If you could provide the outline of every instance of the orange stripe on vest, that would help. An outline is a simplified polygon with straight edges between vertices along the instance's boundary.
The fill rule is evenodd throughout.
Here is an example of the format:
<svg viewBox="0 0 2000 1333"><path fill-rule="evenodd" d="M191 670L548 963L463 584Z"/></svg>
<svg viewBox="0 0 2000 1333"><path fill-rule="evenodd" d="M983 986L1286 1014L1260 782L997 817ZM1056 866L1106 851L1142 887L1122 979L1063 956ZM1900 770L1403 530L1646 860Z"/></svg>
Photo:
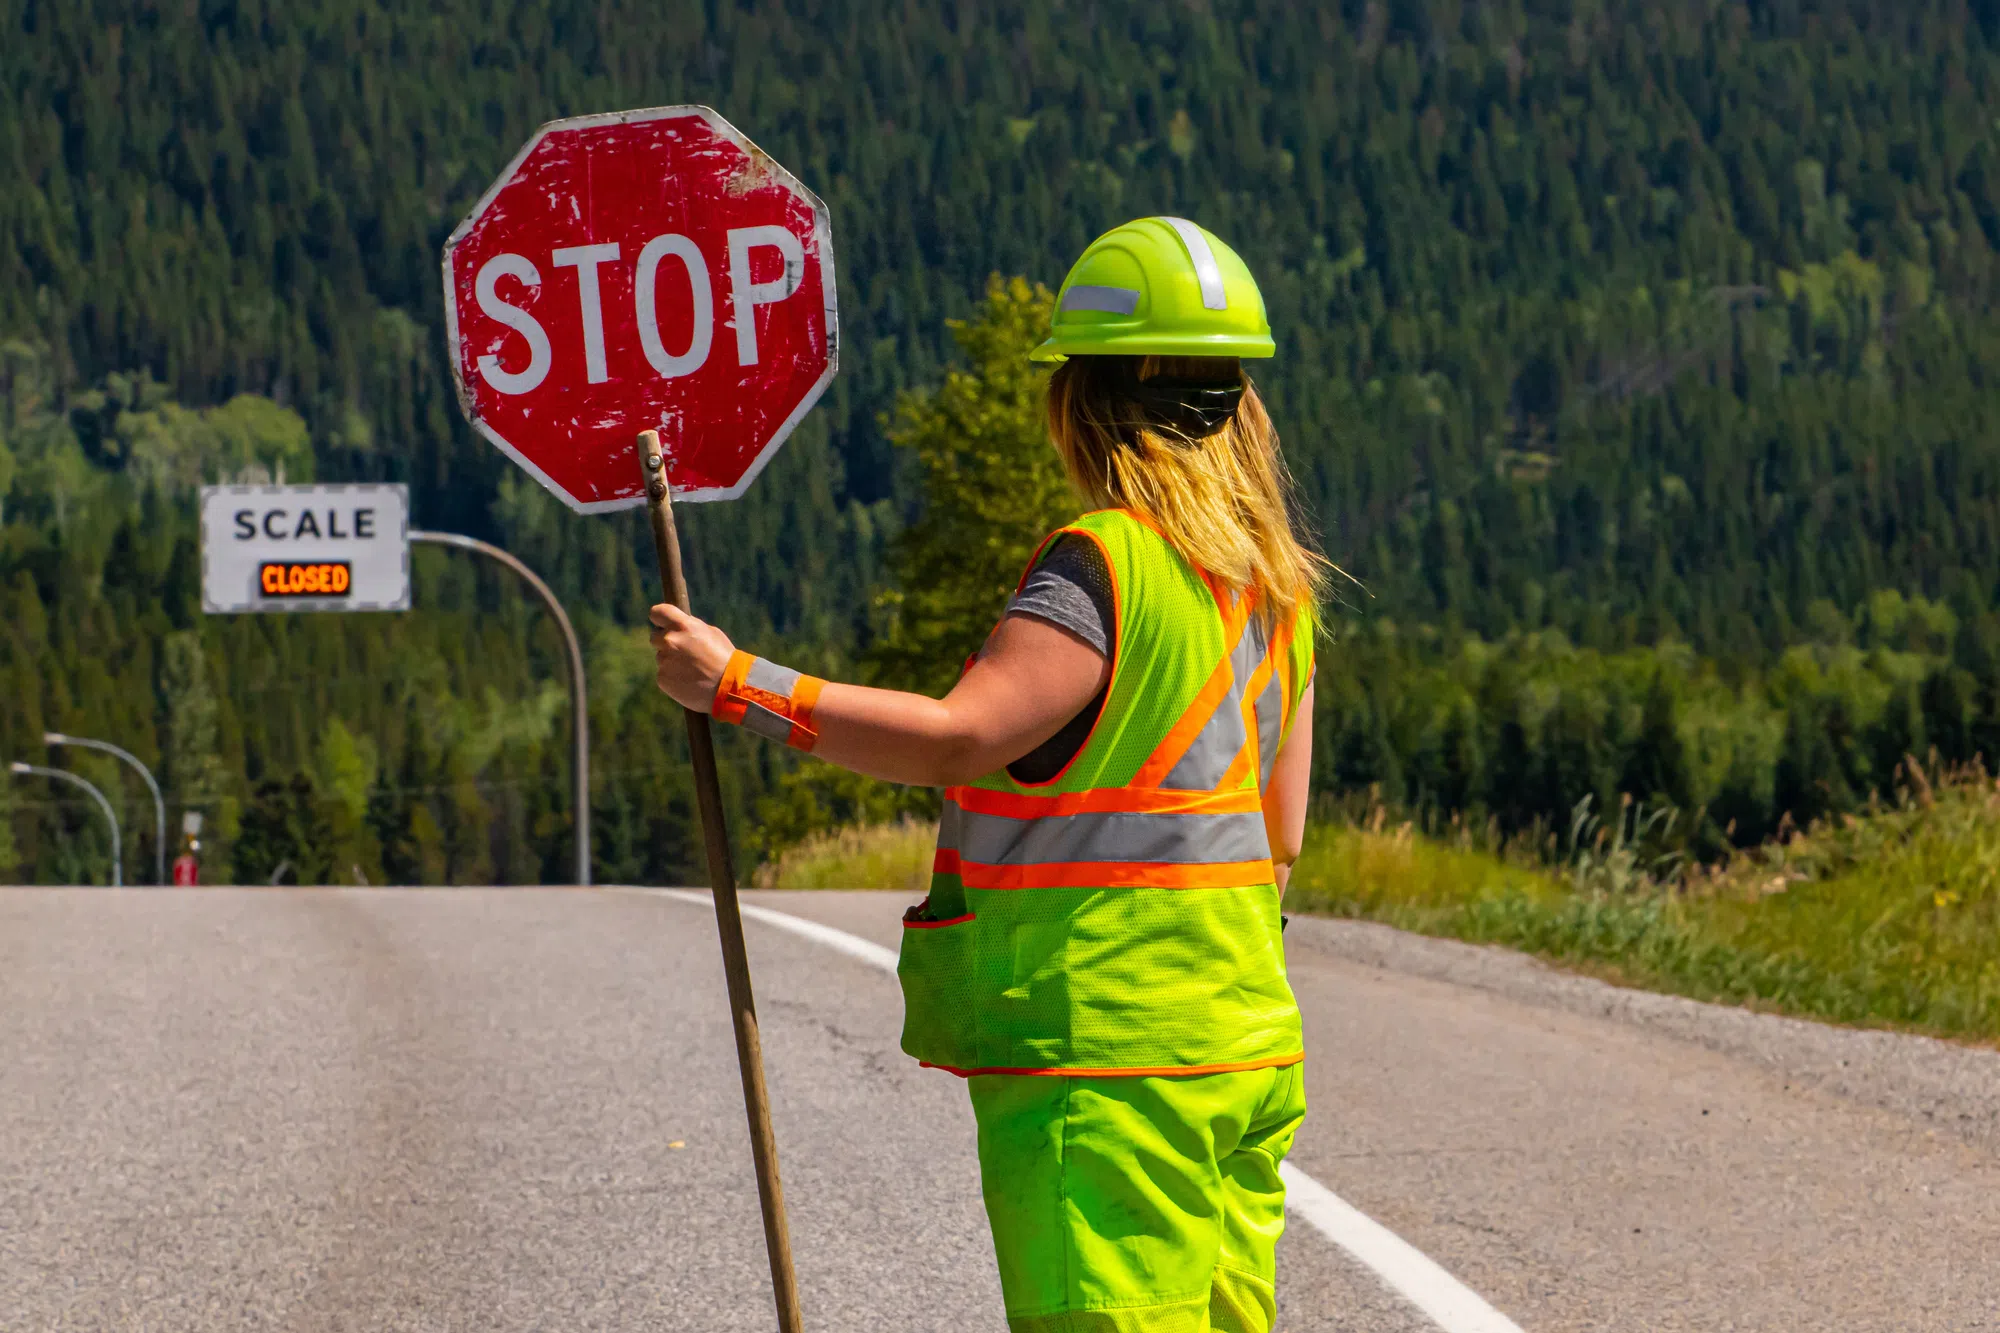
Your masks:
<svg viewBox="0 0 2000 1333"><path fill-rule="evenodd" d="M1247 1061L1189 1066L1154 1066L1130 1068L1050 1067L979 1067L964 1069L919 1060L919 1066L938 1069L962 1077L988 1074L1063 1077L1178 1077L1236 1072L1267 1068L1280 1068L1302 1063L1305 1057L1302 1052Z"/></svg>
<svg viewBox="0 0 2000 1333"><path fill-rule="evenodd" d="M1203 792L1153 788L1099 788L1081 792L1050 795L1021 794L970 787L948 788L945 798L969 813L1027 819L1093 813L1203 814L1253 813L1262 809L1260 795L1256 790Z"/></svg>
<svg viewBox="0 0 2000 1333"><path fill-rule="evenodd" d="M1249 597L1239 597L1223 614L1226 629L1224 652L1210 676L1184 713L1133 777L1132 787L1158 788L1198 737L1212 716L1227 698L1234 684L1233 654L1249 622Z"/></svg>

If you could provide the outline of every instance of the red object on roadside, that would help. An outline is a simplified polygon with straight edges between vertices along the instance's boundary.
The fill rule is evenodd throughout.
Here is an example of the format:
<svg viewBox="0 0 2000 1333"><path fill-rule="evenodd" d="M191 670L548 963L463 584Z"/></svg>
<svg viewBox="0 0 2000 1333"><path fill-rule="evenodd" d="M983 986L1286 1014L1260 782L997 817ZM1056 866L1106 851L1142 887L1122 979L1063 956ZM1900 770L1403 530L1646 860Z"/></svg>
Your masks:
<svg viewBox="0 0 2000 1333"><path fill-rule="evenodd" d="M542 126L446 243L443 267L450 361L462 409L477 429L577 511L599 512L643 504L642 474L632 455L638 431L658 429L676 499L717 500L739 496L829 384L838 364L835 280L827 210L813 193L709 107L681 106L570 118Z"/></svg>
<svg viewBox="0 0 2000 1333"><path fill-rule="evenodd" d="M195 886L199 885L199 863L192 853L184 853L174 860L172 871L172 883L178 887Z"/></svg>

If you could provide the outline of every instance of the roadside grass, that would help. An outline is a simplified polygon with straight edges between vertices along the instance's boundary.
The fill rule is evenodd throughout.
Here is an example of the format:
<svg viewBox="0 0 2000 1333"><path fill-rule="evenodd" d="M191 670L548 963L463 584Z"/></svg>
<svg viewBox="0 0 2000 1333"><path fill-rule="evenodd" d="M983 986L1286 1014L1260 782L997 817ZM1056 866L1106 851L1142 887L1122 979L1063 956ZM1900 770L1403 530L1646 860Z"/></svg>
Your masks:
<svg viewBox="0 0 2000 1333"><path fill-rule="evenodd" d="M936 825L907 819L900 822L847 827L813 835L757 868L751 880L755 887L785 889L903 889L922 895L928 888L936 839Z"/></svg>
<svg viewBox="0 0 2000 1333"><path fill-rule="evenodd" d="M1618 889L1588 848L1565 866L1537 867L1488 852L1429 841L1407 828L1322 824L1313 829L1287 895L1288 910L1375 920L1418 932L1506 946L1623 984L1855 1025L1895 1027L1986 1043L2000 1042L2000 787L1977 771L1930 781L1914 769L1897 805L1821 823L1787 840L1752 849L1719 866L1624 878Z"/></svg>

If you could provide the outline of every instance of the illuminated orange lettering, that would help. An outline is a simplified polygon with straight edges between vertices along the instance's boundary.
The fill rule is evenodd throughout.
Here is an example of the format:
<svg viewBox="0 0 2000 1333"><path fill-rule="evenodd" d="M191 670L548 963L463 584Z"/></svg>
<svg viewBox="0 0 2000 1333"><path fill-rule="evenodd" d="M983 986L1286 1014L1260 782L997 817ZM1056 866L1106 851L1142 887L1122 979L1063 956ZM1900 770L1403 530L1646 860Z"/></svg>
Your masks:
<svg viewBox="0 0 2000 1333"><path fill-rule="evenodd" d="M260 565L259 584L265 596L279 597L346 596L352 590L351 568L345 562L327 562L307 563L273 562Z"/></svg>

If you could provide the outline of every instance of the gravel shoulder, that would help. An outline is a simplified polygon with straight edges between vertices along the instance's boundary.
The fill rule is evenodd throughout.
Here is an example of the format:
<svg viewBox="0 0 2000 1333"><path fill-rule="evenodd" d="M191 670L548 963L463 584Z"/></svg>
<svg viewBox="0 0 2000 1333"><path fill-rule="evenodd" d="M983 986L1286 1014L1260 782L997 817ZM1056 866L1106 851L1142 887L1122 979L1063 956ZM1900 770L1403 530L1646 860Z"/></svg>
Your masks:
<svg viewBox="0 0 2000 1333"><path fill-rule="evenodd" d="M1990 1151L2000 1151L2000 1050L1881 1030L1860 1030L1612 985L1509 950L1417 935L1369 922L1293 916L1287 932L1288 951L1331 958L1504 997L1520 1003L1618 1022L1685 1041L1755 1066L1791 1084L1810 1087L1917 1121Z"/></svg>

